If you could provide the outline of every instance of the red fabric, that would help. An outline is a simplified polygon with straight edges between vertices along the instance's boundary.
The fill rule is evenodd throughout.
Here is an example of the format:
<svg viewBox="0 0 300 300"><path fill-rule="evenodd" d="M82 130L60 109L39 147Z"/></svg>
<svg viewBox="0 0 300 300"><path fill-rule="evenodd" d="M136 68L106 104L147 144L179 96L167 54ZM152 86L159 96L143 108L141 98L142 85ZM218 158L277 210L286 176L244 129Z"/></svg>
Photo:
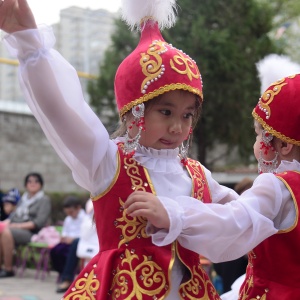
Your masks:
<svg viewBox="0 0 300 300"><path fill-rule="evenodd" d="M298 74L293 76L287 77L272 84L264 93L261 97L256 107L254 108L253 113L254 118L270 133L286 142L300 145L300 96L299 98L300 90L300 74Z"/></svg>
<svg viewBox="0 0 300 300"><path fill-rule="evenodd" d="M122 150L119 150L120 164L120 169L113 186L105 194L93 199L97 232L100 243L100 252L88 264L78 276L64 297L65 300L85 295L91 295L89 299L101 300L105 299L134 300L141 299L146 300L161 299L166 296L171 285L169 276L176 250L178 256L188 269L186 281L180 286L180 293L186 295L188 299L221 300L200 263L199 255L183 248L177 242L163 247L158 247L152 244L151 238L145 235L146 220L142 218L131 218L123 211L122 207L129 194L136 190L143 190L149 192L154 192L151 188L151 183L148 179L146 171L134 159L125 157ZM199 197L208 197L205 202L211 202L204 172L200 164L188 159L189 174L193 174L193 186L196 186L195 191ZM202 188L198 194L198 186Z"/></svg>
<svg viewBox="0 0 300 300"><path fill-rule="evenodd" d="M296 209L296 221L293 227L285 231L279 231L279 233L270 237L253 249L249 255L249 262L246 274L246 278L241 288L239 299L247 300L256 299L278 299L283 300L300 299L300 258L298 250L300 243L300 225L298 221L298 209L300 198L300 191L299 187L300 175L299 173L289 171L281 174L277 174L278 178L281 178L286 185L293 192Z"/></svg>
<svg viewBox="0 0 300 300"><path fill-rule="evenodd" d="M181 89L187 90L202 97L202 83L199 70L195 62L188 56L164 41L156 22L149 20L146 23L142 32L140 41L137 47L120 65L117 71L115 79L115 92L117 105L121 115L132 108L135 105L149 100L170 90ZM143 92L144 86L143 82L151 81L151 77L153 82L149 84L145 94ZM155 45L155 41L160 41Z"/></svg>

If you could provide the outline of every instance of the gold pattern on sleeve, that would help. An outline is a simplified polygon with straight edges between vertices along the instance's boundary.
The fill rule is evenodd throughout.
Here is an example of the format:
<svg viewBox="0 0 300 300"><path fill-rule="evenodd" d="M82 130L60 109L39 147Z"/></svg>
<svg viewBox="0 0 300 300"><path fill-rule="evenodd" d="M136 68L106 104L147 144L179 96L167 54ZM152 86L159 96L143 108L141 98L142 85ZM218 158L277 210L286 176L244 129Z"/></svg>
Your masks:
<svg viewBox="0 0 300 300"><path fill-rule="evenodd" d="M118 266L115 276L114 276L111 288L112 294L112 299L116 299L121 296L126 296L127 300L135 299L139 300L143 300L143 296L153 296L153 300L155 297L155 295L159 294L165 287L166 283L166 279L164 274L161 268L153 261L148 259L147 256L143 255L143 261L135 266L134 266L139 259L138 255L131 253L127 248L125 251L125 256L122 260L121 265L122 265L121 270ZM133 286L132 290L129 290L129 286Z"/></svg>
<svg viewBox="0 0 300 300"><path fill-rule="evenodd" d="M193 79L193 78L197 79L200 77L200 73L198 68L194 62L193 63L192 59L187 56L185 56L179 51L178 50L178 55L176 55L172 58L174 59L170 61L171 68L178 73L182 75L187 75L187 76L191 82ZM181 66L185 65L185 70L181 70L176 67L175 64L179 66Z"/></svg>
<svg viewBox="0 0 300 300"><path fill-rule="evenodd" d="M71 292L63 299L66 300L96 300L96 296L95 298L96 293L100 286L100 282L96 279L96 275L94 274L94 270L92 270L89 274L87 273L83 275L86 276L76 280L74 285L71 290L73 292Z"/></svg>
<svg viewBox="0 0 300 300"><path fill-rule="evenodd" d="M147 222L146 218L140 217L128 217L125 210L122 210L122 217L117 219L118 225L116 227L121 229L122 233L120 237L120 241L118 245L118 249L121 245L129 243L132 240L136 238L145 238L149 237L146 234L145 230ZM120 207L124 207L124 202L119 198Z"/></svg>

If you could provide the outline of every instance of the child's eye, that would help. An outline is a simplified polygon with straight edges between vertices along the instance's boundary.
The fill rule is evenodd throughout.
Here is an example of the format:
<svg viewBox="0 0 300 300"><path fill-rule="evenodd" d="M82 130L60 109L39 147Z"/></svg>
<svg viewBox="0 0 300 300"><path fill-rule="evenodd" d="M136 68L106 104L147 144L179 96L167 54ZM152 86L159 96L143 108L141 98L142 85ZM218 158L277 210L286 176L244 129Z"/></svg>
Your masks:
<svg viewBox="0 0 300 300"><path fill-rule="evenodd" d="M193 118L194 114L192 113L188 113L184 115L184 118Z"/></svg>
<svg viewBox="0 0 300 300"><path fill-rule="evenodd" d="M170 115L171 115L171 111L169 110L160 110L161 113L167 116Z"/></svg>

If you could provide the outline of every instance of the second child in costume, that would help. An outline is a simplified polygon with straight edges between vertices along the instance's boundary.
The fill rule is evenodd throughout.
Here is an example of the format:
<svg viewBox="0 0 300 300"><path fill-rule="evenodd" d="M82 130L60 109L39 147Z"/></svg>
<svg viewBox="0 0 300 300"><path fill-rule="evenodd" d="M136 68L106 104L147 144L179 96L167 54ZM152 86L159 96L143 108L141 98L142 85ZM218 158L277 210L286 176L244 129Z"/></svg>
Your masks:
<svg viewBox="0 0 300 300"><path fill-rule="evenodd" d="M149 193L166 197L175 197L179 195L193 196L199 201L224 203L237 197L236 193L214 181L210 172L199 163L187 157L189 143L202 101L202 83L200 73L195 61L186 54L164 40L158 28L171 27L175 21L174 0L149 0L127 1L123 7L124 18L131 26L141 28L141 38L137 47L119 66L115 80L115 90L117 105L122 123L116 139L110 139L107 131L101 122L84 100L76 71L53 49L54 39L51 28L45 27L37 29L30 9L24 0L13 1L5 0L0 9L0 22L2 29L10 34L5 37L5 42L10 50L20 61L20 82L28 104L54 148L63 160L71 169L76 182L91 193L100 251L88 264L75 280L65 295L63 299L98 299L142 300L165 299L171 300L188 299L216 300L220 298L200 263L199 254L184 248L177 240L162 247L156 246L152 241L146 222L157 219L168 222L167 213L158 200L153 203L158 209L144 218L128 214L124 206L129 195L133 193ZM178 224L170 223L174 228Z"/></svg>

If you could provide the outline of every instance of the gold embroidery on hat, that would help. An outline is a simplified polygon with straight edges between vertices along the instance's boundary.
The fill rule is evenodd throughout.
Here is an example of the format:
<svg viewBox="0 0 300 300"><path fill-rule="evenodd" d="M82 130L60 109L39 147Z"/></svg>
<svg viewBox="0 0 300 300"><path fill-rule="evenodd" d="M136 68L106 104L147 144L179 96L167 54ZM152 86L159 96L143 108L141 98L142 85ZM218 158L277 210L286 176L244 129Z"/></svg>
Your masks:
<svg viewBox="0 0 300 300"><path fill-rule="evenodd" d="M190 57L184 55L179 51L177 51L178 55L176 55L172 58L174 59L170 61L171 68L178 73L182 75L187 75L191 82L194 79L192 78L199 79L200 77L200 73L198 68L191 58L188 58ZM176 68L175 64L177 64L179 66L185 65L186 69L185 70L181 70L177 68Z"/></svg>
<svg viewBox="0 0 300 300"><path fill-rule="evenodd" d="M283 82L286 80L284 79L277 81L272 85L274 87L273 88L266 90L261 97L258 104L259 108L266 114L266 118L269 119L271 115L271 110L269 105L272 103L275 97L275 96L279 94L283 86L287 85L287 83Z"/></svg>
<svg viewBox="0 0 300 300"><path fill-rule="evenodd" d="M116 272L112 282L111 290L113 290L112 299L117 299L121 296L126 296L127 300L133 299L142 300L146 297L152 296L154 300L156 295L160 294L164 288L166 284L166 278L162 270L153 260L149 260L147 256L145 255L142 256L143 260L141 263L137 264L141 257L135 254L132 254L127 248L125 251L125 255L121 262L121 269L118 265ZM128 289L132 286L131 290Z"/></svg>
<svg viewBox="0 0 300 300"><path fill-rule="evenodd" d="M142 83L141 87L141 91L144 95L149 85L155 81L157 81L163 75L165 70L162 59L161 54L166 52L168 50L165 45L166 45L166 42L156 40L152 42L152 43L147 51L147 55L146 53L141 53L140 65L141 65L143 73L146 77Z"/></svg>

